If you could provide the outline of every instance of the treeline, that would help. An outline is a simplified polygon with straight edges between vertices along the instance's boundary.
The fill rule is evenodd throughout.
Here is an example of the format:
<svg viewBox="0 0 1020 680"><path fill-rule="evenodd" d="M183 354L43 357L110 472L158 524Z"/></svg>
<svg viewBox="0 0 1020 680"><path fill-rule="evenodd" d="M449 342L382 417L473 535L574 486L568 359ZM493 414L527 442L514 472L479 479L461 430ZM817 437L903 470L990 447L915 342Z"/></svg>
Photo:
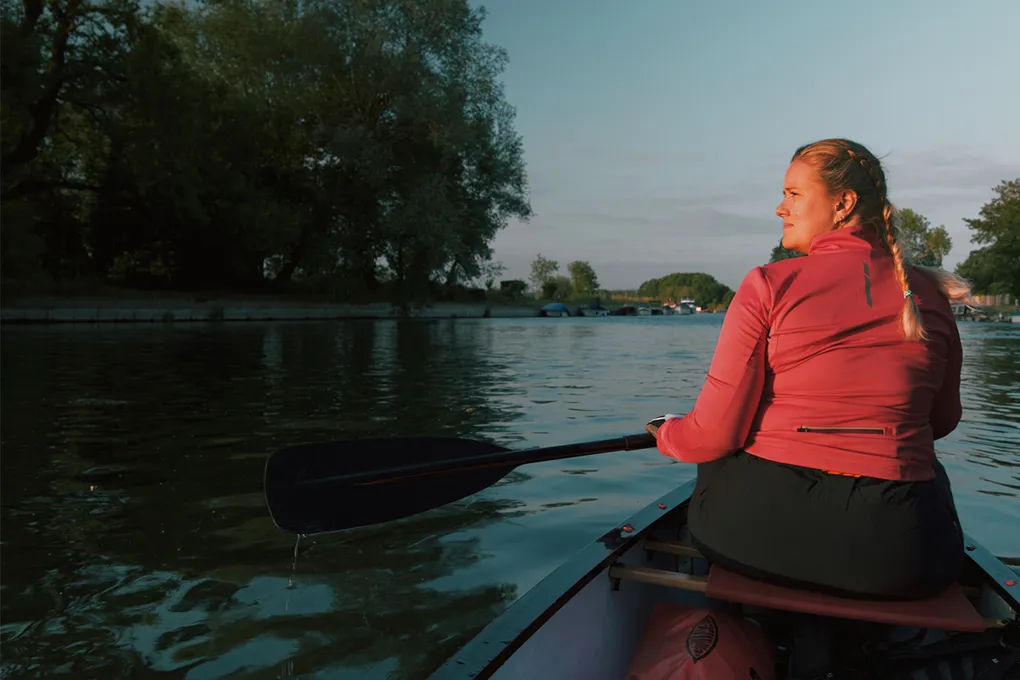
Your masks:
<svg viewBox="0 0 1020 680"><path fill-rule="evenodd" d="M466 0L214 0L180 3L140 3L133 0L2 0L0 22L2 61L2 266L4 285L26 290L43 282L91 279L138 287L244 289L299 280L345 295L374 294L385 288L401 299L424 296L436 288L492 277L490 242L510 218L530 216L522 143L498 78L508 60L504 50L482 42L483 9L472 9Z"/></svg>
<svg viewBox="0 0 1020 680"><path fill-rule="evenodd" d="M719 309L727 307L735 294L733 290L716 280L713 276L703 273L673 273L666 276L645 281L638 288L636 296L658 300L673 299L678 301L684 297L693 298L698 305L705 309Z"/></svg>
<svg viewBox="0 0 1020 680"><path fill-rule="evenodd" d="M560 301L575 300L590 300L594 298L626 300L652 300L659 301L689 297L694 298L699 306L709 309L725 308L733 298L735 292L706 273L675 273L659 278L647 280L636 290L609 290L601 288L595 271L588 261L574 260L567 265L567 276L559 273L559 262L539 254L531 264L530 287L534 296L543 299ZM522 294L527 284L522 281L505 281L502 286L505 291L514 290Z"/></svg>
<svg viewBox="0 0 1020 680"><path fill-rule="evenodd" d="M587 299L606 294L601 290L596 272L589 262L577 260L570 262L567 266L567 275L560 274L559 262L539 254L531 265L530 283L533 294L542 299L560 301ZM519 282L522 292L524 282Z"/></svg>
<svg viewBox="0 0 1020 680"><path fill-rule="evenodd" d="M971 231L971 242L983 246L970 252L967 258L956 267L955 273L970 281L974 294L1007 295L1014 299L1020 298L1020 178L1009 181L1004 181L992 189L996 196L981 208L979 217L964 219ZM952 240L944 226L932 227L926 217L908 208L897 210L895 217L900 244L913 263L933 267L942 267L944 259L952 249ZM784 248L781 242L772 250L769 263L802 255Z"/></svg>
<svg viewBox="0 0 1020 680"><path fill-rule="evenodd" d="M970 252L968 256L956 269L956 273L970 281L975 293L994 295L1008 294L1015 303L1020 297L1020 177L1011 181L1004 181L994 188L996 197L984 205L979 212L979 217L965 220L972 233L971 242L982 246Z"/></svg>

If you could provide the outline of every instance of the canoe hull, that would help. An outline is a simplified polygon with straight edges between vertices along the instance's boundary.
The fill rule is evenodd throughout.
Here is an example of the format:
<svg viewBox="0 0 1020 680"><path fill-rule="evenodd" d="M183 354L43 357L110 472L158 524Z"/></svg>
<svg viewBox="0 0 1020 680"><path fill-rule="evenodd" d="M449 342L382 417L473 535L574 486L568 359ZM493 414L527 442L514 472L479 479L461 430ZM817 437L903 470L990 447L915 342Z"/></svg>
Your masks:
<svg viewBox="0 0 1020 680"><path fill-rule="evenodd" d="M613 563L646 564L641 533L665 518L675 520L678 529L685 522L686 506L696 482L692 481L660 498L592 543L525 594L433 674L432 680L481 680L486 677L501 680L582 679L623 678L653 603L658 602L656 588L647 588L647 599L631 593L626 598L614 597L607 570ZM592 622L611 621L611 626L594 629ZM664 556L655 556L666 564L675 562ZM564 654L566 644L570 653Z"/></svg>
<svg viewBox="0 0 1020 680"><path fill-rule="evenodd" d="M686 526L686 508L695 484L694 480L667 494L594 541L513 604L434 673L431 680L618 680L625 677L654 604L676 602L707 608L732 608L729 603L710 598L702 584L707 583L708 565L690 546ZM1017 601L1016 574L968 536L968 573L979 576L980 594L973 602L987 622L1014 620L1020 607ZM888 635L897 639L909 638L917 632L916 628L885 626ZM935 630L925 634L925 641L937 639L945 633ZM621 583L615 576L634 571ZM670 580L679 582L680 587L670 587Z"/></svg>

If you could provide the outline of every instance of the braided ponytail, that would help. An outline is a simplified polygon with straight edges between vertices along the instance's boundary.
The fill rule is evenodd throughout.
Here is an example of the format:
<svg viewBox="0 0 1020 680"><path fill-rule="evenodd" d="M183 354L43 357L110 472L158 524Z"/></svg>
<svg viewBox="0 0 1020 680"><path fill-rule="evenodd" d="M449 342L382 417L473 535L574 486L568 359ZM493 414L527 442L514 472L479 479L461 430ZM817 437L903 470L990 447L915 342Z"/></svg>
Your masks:
<svg viewBox="0 0 1020 680"><path fill-rule="evenodd" d="M884 237L887 248L893 259L895 275L904 297L901 321L905 338L911 341L927 340L927 335L920 312L910 287L907 269L909 265L898 242L894 218L895 208L889 200L884 175L876 166L878 162L873 163L868 160L867 155L855 153L853 149L848 147L846 152L850 159L858 163L870 179L881 207L881 220L875 220L879 235Z"/></svg>
<svg viewBox="0 0 1020 680"><path fill-rule="evenodd" d="M910 287L907 271L908 264L897 239L893 222L893 206L886 198L883 202L883 229L886 242L893 259L895 274L904 296L904 303L901 315L901 321L906 339L911 341L924 340L928 339L921 315Z"/></svg>
<svg viewBox="0 0 1020 680"><path fill-rule="evenodd" d="M893 260L895 275L904 297L901 321L905 338L910 341L924 341L928 338L919 309L910 286L909 273L911 269L921 274L935 285L943 296L950 300L969 300L970 288L965 280L941 269L911 265L898 241L895 220L895 208L889 200L885 176L879 161L864 147L846 139L827 139L801 147L794 155L793 160L800 158L811 162L817 167L821 178L833 193L851 190L857 194L859 200L853 209L862 223L871 225L883 239L885 245Z"/></svg>

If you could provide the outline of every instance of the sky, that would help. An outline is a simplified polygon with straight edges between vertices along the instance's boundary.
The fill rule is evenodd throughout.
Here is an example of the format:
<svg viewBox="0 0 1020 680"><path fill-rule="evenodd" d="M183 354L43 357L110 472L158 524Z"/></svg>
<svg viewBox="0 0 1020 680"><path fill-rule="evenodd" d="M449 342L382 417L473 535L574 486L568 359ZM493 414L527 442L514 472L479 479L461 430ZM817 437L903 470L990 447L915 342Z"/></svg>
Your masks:
<svg viewBox="0 0 1020 680"><path fill-rule="evenodd" d="M531 261L540 253L559 262L562 274L571 260L589 260L605 289L633 289L648 279L676 272L703 271L735 289L750 268L766 263L782 232L774 211L781 198L782 179L793 152L804 143L827 137L846 137L865 145L885 163L891 200L947 227L954 246L944 265L951 270L974 247L964 218L975 218L999 182L1020 177L1020 0L856 0L850 3L813 0L471 0L487 9L483 39L508 50L509 64L503 75L506 98L517 111L516 128L523 140L534 217L526 222L513 221L493 240L494 258L507 268L503 278L529 278Z"/></svg>

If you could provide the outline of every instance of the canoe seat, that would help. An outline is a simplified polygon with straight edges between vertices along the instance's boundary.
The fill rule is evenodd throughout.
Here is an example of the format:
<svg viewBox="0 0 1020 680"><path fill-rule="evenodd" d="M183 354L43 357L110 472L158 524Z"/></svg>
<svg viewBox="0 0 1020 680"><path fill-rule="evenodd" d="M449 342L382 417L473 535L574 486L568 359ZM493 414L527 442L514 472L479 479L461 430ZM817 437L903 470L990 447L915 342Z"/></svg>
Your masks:
<svg viewBox="0 0 1020 680"><path fill-rule="evenodd" d="M749 605L822 616L898 625L966 632L982 632L988 628L988 624L967 598L962 587L958 583L939 594L928 599L915 601L883 601L859 600L769 584L737 574L713 564L709 571L705 592L710 598Z"/></svg>

